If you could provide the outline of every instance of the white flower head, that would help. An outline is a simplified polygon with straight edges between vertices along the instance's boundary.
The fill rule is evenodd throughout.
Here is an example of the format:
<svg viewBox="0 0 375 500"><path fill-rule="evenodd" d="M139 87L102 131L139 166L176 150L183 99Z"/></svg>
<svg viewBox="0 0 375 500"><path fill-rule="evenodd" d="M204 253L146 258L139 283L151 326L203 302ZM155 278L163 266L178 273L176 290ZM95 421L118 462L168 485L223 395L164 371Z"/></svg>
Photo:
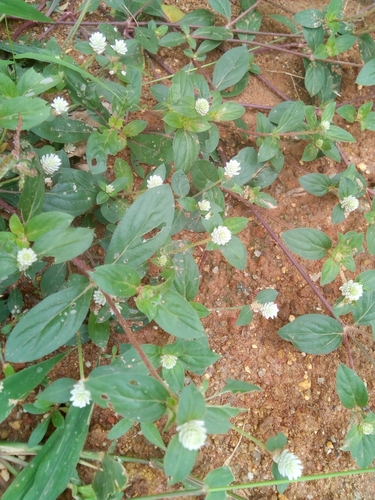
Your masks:
<svg viewBox="0 0 375 500"><path fill-rule="evenodd" d="M198 420L191 420L177 427L178 434L178 438L183 447L189 450L197 450L201 448L204 444L206 440L207 434L206 429L204 425L204 421Z"/></svg>
<svg viewBox="0 0 375 500"><path fill-rule="evenodd" d="M161 356L161 363L162 367L169 370L170 369L174 368L175 364L176 365L178 358L178 357L171 354L166 354Z"/></svg>
<svg viewBox="0 0 375 500"><path fill-rule="evenodd" d="M98 54L102 54L105 50L106 46L106 37L100 32L94 32L89 39L89 44L94 51Z"/></svg>
<svg viewBox="0 0 375 500"><path fill-rule="evenodd" d="M4 385L2 381L0 381L0 393L3 391Z"/></svg>
<svg viewBox="0 0 375 500"><path fill-rule="evenodd" d="M277 304L273 302L266 302L268 303L261 304L260 309L261 314L267 319L272 318L276 318L279 310Z"/></svg>
<svg viewBox="0 0 375 500"><path fill-rule="evenodd" d="M108 184L105 189L106 194L112 194L115 190L115 189L112 184Z"/></svg>
<svg viewBox="0 0 375 500"><path fill-rule="evenodd" d="M95 290L93 296L94 303L100 306L104 306L106 303L106 299L104 296L104 295L101 290Z"/></svg>
<svg viewBox="0 0 375 500"><path fill-rule="evenodd" d="M195 104L195 108L196 112L202 116L205 116L209 111L209 103L207 100L203 98L198 98Z"/></svg>
<svg viewBox="0 0 375 500"><path fill-rule="evenodd" d="M33 263L37 261L37 254L30 248L24 248L20 250L19 250L17 254L17 260L19 267L19 271L24 271L30 267Z"/></svg>
<svg viewBox="0 0 375 500"><path fill-rule="evenodd" d="M325 131L325 132L329 130L330 126L330 122L327 120L323 120L320 125L322 130Z"/></svg>
<svg viewBox="0 0 375 500"><path fill-rule="evenodd" d="M61 97L57 97L52 101L51 106L56 111L54 111L56 115L60 115L63 113L67 112L69 107L69 103L63 98Z"/></svg>
<svg viewBox="0 0 375 500"><path fill-rule="evenodd" d="M273 457L274 462L276 462L278 466L278 469L281 475L288 478L290 480L296 479L302 475L303 466L299 458L293 453L288 450L284 450L282 453Z"/></svg>
<svg viewBox="0 0 375 500"><path fill-rule="evenodd" d="M204 217L205 220L207 220L211 219L212 215L213 216L212 212L208 212Z"/></svg>
<svg viewBox="0 0 375 500"><path fill-rule="evenodd" d="M147 181L147 188L150 189L159 186L163 184L163 179L158 175L151 175Z"/></svg>
<svg viewBox="0 0 375 500"><path fill-rule="evenodd" d="M50 188L52 188L53 184L53 182L52 178L48 177L47 176L44 180L45 185Z"/></svg>
<svg viewBox="0 0 375 500"><path fill-rule="evenodd" d="M55 154L46 154L41 157L41 165L43 170L45 174L49 175L53 175L59 168L61 164L62 163L60 158Z"/></svg>
<svg viewBox="0 0 375 500"><path fill-rule="evenodd" d="M368 422L363 422L360 427L364 435L370 435L374 434L375 428L374 430L374 425Z"/></svg>
<svg viewBox="0 0 375 500"><path fill-rule="evenodd" d="M168 260L167 256L165 255L160 255L160 256L157 260L157 262L160 267L164 267L167 264Z"/></svg>
<svg viewBox="0 0 375 500"><path fill-rule="evenodd" d="M227 244L230 240L232 236L231 232L227 227L223 226L217 226L219 227L215 228L211 234L212 240L212 242L219 245L223 245Z"/></svg>
<svg viewBox="0 0 375 500"><path fill-rule="evenodd" d="M342 292L342 294L348 302L357 301L363 294L363 288L362 284L352 281L354 280L350 280L346 282L339 288Z"/></svg>
<svg viewBox="0 0 375 500"><path fill-rule="evenodd" d="M128 50L126 44L124 40L116 39L114 45L111 45L111 48L115 51L120 55L124 55L126 54Z"/></svg>
<svg viewBox="0 0 375 500"><path fill-rule="evenodd" d="M344 211L346 215L353 211L357 209L359 205L359 202L357 198L351 195L350 196L343 198L340 202L341 207Z"/></svg>
<svg viewBox="0 0 375 500"><path fill-rule="evenodd" d="M211 208L211 206L209 200L204 199L198 202L198 206L201 211L206 211L208 212Z"/></svg>
<svg viewBox="0 0 375 500"><path fill-rule="evenodd" d="M241 166L240 168L240 163L236 160L233 159L226 163L226 164L225 168L224 168L226 176L230 178L240 174Z"/></svg>
<svg viewBox="0 0 375 500"><path fill-rule="evenodd" d="M69 401L72 401L72 406L82 408L89 404L91 400L91 395L89 390L85 389L84 382L83 380L79 380L75 385L74 383L73 389L69 392L72 396Z"/></svg>
<svg viewBox="0 0 375 500"><path fill-rule="evenodd" d="M68 154L72 154L76 149L76 147L71 143L67 143L66 145L65 143L63 150L64 148L64 151Z"/></svg>

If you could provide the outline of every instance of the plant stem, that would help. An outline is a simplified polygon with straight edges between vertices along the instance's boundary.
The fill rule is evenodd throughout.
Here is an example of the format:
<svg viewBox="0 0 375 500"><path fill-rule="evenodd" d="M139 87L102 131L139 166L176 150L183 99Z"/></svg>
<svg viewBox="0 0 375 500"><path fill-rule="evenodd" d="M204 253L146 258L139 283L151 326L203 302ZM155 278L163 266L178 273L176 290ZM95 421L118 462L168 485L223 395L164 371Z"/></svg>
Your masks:
<svg viewBox="0 0 375 500"><path fill-rule="evenodd" d="M179 249L169 252L172 254L180 253L200 245L205 244L211 241L211 237L191 244Z"/></svg>
<svg viewBox="0 0 375 500"><path fill-rule="evenodd" d="M269 453L264 443L259 440L250 434L244 431L240 428L232 424L231 427L233 429L239 433L240 434L244 436L248 439L254 442L257 446L266 451Z"/></svg>
<svg viewBox="0 0 375 500"><path fill-rule="evenodd" d="M148 369L151 375L159 381L168 391L171 396L174 397L174 393L167 387L164 381L152 365L147 356L142 349L136 338L128 325L124 319L121 315L112 298L108 294L101 290L106 299L107 303L114 313L116 317L118 322L125 332L129 340L137 352ZM78 258L74 258L71 262L82 271L90 278L90 274L89 274L92 270L87 266L85 262Z"/></svg>
<svg viewBox="0 0 375 500"><path fill-rule="evenodd" d="M68 35L61 48L62 52L63 52L70 42L74 37L80 26L87 12L91 2L91 0L86 0L86 2L83 7L79 17L78 18L72 29Z"/></svg>
<svg viewBox="0 0 375 500"><path fill-rule="evenodd" d="M226 27L227 29L238 22L241 19L257 7L257 5L261 3L262 0L257 0L255 3L242 13L236 18L232 21L225 25L225 29Z"/></svg>
<svg viewBox="0 0 375 500"><path fill-rule="evenodd" d="M77 344L78 356L79 364L80 380L84 380L85 376L84 371L83 359L82 346L81 340L80 333L79 331L76 332Z"/></svg>

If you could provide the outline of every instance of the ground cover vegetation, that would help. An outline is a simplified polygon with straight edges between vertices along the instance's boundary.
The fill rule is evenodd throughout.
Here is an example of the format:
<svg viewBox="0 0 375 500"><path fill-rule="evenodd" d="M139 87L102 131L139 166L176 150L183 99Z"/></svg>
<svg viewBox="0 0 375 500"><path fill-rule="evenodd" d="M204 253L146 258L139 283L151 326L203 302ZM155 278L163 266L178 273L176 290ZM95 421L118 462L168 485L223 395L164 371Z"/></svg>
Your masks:
<svg viewBox="0 0 375 500"><path fill-rule="evenodd" d="M298 12L293 18L274 14L281 30L266 44L257 39L262 20L256 0L241 0L239 15L233 16L230 0L209 0L202 8L185 14L175 6L153 1L88 0L63 7L56 1L34 5L17 0L0 2L2 27L7 36L0 44L4 56L0 61L0 293L0 320L4 346L0 387L0 418L4 421L18 404L28 413L45 415L26 443L0 442L0 460L14 478L6 486L2 499L56 498L69 487L75 499L122 499L127 486L126 461L133 460L114 453L116 440L138 423L145 438L164 452L155 463L169 479L170 490L146 498L188 497L206 495L206 499L242 498L235 490L273 485L283 492L290 482L368 472L375 457L375 414L368 409L369 395L352 359L351 345L360 346L364 356L371 357L357 337L375 334L375 269L357 272L355 258L362 251L375 256L375 194L356 165L347 161L339 144L357 141L344 124L359 123L361 131L375 131L374 101L337 103L340 94L342 54L354 48L363 60L356 74L356 84L365 87L375 85L375 43L367 20L375 11L371 7L347 18L342 0L331 0L323 10L313 8ZM231 422L244 409L216 403L220 394L256 392L262 388L247 381L228 379L220 393L210 394L208 380L186 383L186 374L200 376L220 358L208 341L201 319L215 313L196 300L201 282L195 249L204 247L204 255L218 251L234 269L245 270L249 253L239 236L248 224L248 217L227 217L227 199L240 201L256 217L317 295L325 311L299 316L279 329L278 335L300 351L318 356L341 348L347 352L347 364L341 363L335 375L338 397L347 411L349 425L342 449L350 453L358 469L303 477L303 462L289 450L286 436L280 431L263 443ZM277 236L268 224L266 211L277 207L277 200L267 192L285 166L281 142L290 138L305 143L301 161L309 163L323 156L347 165L337 176L311 173L299 177L302 188L316 197L337 196L337 203L332 212L332 226L346 220L365 202L366 231L337 232L336 240L314 227L294 227ZM243 118L246 106L239 98L253 76L263 71L255 62L256 51L270 48L303 57L306 100L285 100L280 104L257 112L255 129L250 129ZM191 475L198 454L211 434L226 434L232 428L272 457L273 481L239 484L228 466L219 467L198 480ZM94 405L110 408L123 418L108 432L113 444L105 455L83 449ZM258 313L271 322L278 315L277 289L263 289L245 305L239 305L236 326L247 326ZM189 64L151 82L151 69L161 48L181 48ZM228 123L256 142L228 158L220 144L220 133ZM85 374L83 344L90 342L105 350L113 332L124 334L124 340ZM51 381L48 372L73 349L80 367L80 380L64 377ZM171 336L166 345L141 344L136 334L152 321ZM295 255L321 263L320 282L314 282ZM91 25L87 39L80 32L87 15L101 9L108 21ZM92 484L84 484L76 472L78 461L98 468ZM39 38L30 38L22 22L15 24L12 16L47 27ZM333 304L325 298L321 287L339 280L341 294ZM88 169L75 169L73 161L75 148L84 143ZM25 283L37 289L38 303L25 309ZM53 27L65 23L72 27L63 43L54 38ZM157 103L152 110L144 108L143 95L148 89ZM164 124L162 132L149 131L149 117ZM42 387L32 401L25 399L38 387ZM346 279L346 272L357 273L354 279ZM34 454L30 462L18 455ZM15 371L13 364L23 363L23 368ZM85 119L75 113L85 111Z"/></svg>

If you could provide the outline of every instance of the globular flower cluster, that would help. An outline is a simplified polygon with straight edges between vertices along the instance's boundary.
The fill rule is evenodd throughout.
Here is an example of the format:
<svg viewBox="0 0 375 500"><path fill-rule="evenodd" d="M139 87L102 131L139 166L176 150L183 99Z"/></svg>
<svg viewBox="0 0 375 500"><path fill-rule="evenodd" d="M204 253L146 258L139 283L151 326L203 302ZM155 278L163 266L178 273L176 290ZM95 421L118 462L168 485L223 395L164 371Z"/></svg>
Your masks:
<svg viewBox="0 0 375 500"><path fill-rule="evenodd" d="M158 175L151 175L147 181L147 188L150 189L159 186L163 184L163 179Z"/></svg>
<svg viewBox="0 0 375 500"><path fill-rule="evenodd" d="M218 245L224 245L228 243L231 239L232 235L231 231L226 227L224 226L217 226L219 227L215 228L211 234L212 240L212 242Z"/></svg>
<svg viewBox="0 0 375 500"><path fill-rule="evenodd" d="M202 116L206 116L209 111L209 103L206 99L202 98L198 98L195 104L195 108L196 112Z"/></svg>
<svg viewBox="0 0 375 500"><path fill-rule="evenodd" d="M100 55L101 54L105 51L106 45L106 37L100 32L94 32L89 39L89 44L94 51L95 52Z"/></svg>
<svg viewBox="0 0 375 500"><path fill-rule="evenodd" d="M125 55L127 52L128 50L125 41L120 39L116 39L114 45L111 45L111 48L115 51L120 55Z"/></svg>
<svg viewBox="0 0 375 500"><path fill-rule="evenodd" d="M197 450L201 448L204 444L206 440L207 434L206 429L204 425L204 421L198 420L191 420L177 427L178 434L178 438L183 447L189 450Z"/></svg>
<svg viewBox="0 0 375 500"><path fill-rule="evenodd" d="M323 120L320 125L322 130L325 132L329 130L331 124L330 123L328 120Z"/></svg>
<svg viewBox="0 0 375 500"><path fill-rule="evenodd" d="M62 163L60 158L55 154L47 154L42 156L40 161L43 170L46 175L53 175L59 168L61 164Z"/></svg>
<svg viewBox="0 0 375 500"><path fill-rule="evenodd" d="M103 306L106 304L106 299L104 296L104 295L101 290L95 290L93 294L93 299L96 305Z"/></svg>
<svg viewBox="0 0 375 500"><path fill-rule="evenodd" d="M362 284L352 281L354 280L350 280L346 282L339 288L342 292L342 294L348 302L357 301L363 294L363 288Z"/></svg>
<svg viewBox="0 0 375 500"><path fill-rule="evenodd" d="M340 202L341 207L344 211L346 215L353 211L354 211L358 208L359 204L359 202L357 198L351 195L350 196L343 198Z"/></svg>
<svg viewBox="0 0 375 500"><path fill-rule="evenodd" d="M203 199L202 200L198 202L198 206L201 211L207 211L207 212L211 209L211 205L209 200Z"/></svg>
<svg viewBox="0 0 375 500"><path fill-rule="evenodd" d="M90 391L85 388L83 380L79 380L76 384L74 384L73 388L70 392L71 396L70 401L72 401L72 406L82 408L90 404L91 399L91 395Z"/></svg>
<svg viewBox="0 0 375 500"><path fill-rule="evenodd" d="M161 356L161 363L162 367L169 370L170 369L174 368L175 364L176 365L178 358L177 356L170 354L166 354Z"/></svg>
<svg viewBox="0 0 375 500"><path fill-rule="evenodd" d="M107 194L112 194L115 190L115 189L112 184L108 184L105 188L106 195Z"/></svg>
<svg viewBox="0 0 375 500"><path fill-rule="evenodd" d="M260 309L261 314L267 319L272 319L277 317L277 314L279 310L277 304L273 302L266 302L268 303L261 304Z"/></svg>
<svg viewBox="0 0 375 500"><path fill-rule="evenodd" d="M284 450L282 453L273 457L274 462L276 462L278 466L278 469L281 475L288 478L290 480L296 479L302 475L303 466L299 458L294 454L288 450Z"/></svg>
<svg viewBox="0 0 375 500"><path fill-rule="evenodd" d="M24 248L20 250L19 250L17 254L17 259L19 270L20 271L24 271L28 269L33 263L37 261L37 254L30 248Z"/></svg>
<svg viewBox="0 0 375 500"><path fill-rule="evenodd" d="M230 178L231 178L240 174L241 169L240 164L237 160L232 159L228 162L227 162L225 168L224 166L225 174L226 176Z"/></svg>
<svg viewBox="0 0 375 500"><path fill-rule="evenodd" d="M63 113L67 112L69 108L69 104L64 98L60 97L57 97L52 101L51 106L54 110L55 115L60 115Z"/></svg>

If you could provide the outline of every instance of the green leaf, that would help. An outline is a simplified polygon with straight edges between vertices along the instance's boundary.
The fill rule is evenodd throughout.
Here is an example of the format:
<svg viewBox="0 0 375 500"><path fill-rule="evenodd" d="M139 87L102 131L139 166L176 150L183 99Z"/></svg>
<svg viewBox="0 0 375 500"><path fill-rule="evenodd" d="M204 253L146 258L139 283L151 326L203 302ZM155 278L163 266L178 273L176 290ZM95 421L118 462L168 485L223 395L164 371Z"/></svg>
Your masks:
<svg viewBox="0 0 375 500"><path fill-rule="evenodd" d="M226 219L224 222L224 226L228 227L232 234L236 234L246 228L246 227L248 223L249 219L245 217L231 217L233 218Z"/></svg>
<svg viewBox="0 0 375 500"><path fill-rule="evenodd" d="M218 247L225 259L233 266L240 270L244 270L246 268L247 258L247 253L246 249L244 245L240 239L233 234L230 241L226 244Z"/></svg>
<svg viewBox="0 0 375 500"><path fill-rule="evenodd" d="M236 322L236 326L245 326L249 324L252 321L253 317L253 313L249 305L244 305L246 306L243 306Z"/></svg>
<svg viewBox="0 0 375 500"><path fill-rule="evenodd" d="M37 396L37 400L48 401L54 403L64 403L70 400L71 395L70 392L76 382L73 378L60 378L51 383L44 391L40 392Z"/></svg>
<svg viewBox="0 0 375 500"><path fill-rule="evenodd" d="M292 34L294 34L298 32L298 28L294 22L287 17L279 14L269 14L268 17L280 23L289 29Z"/></svg>
<svg viewBox="0 0 375 500"><path fill-rule="evenodd" d="M278 123L277 129L277 133L285 133L296 130L299 130L304 119L304 104L300 101L296 101L291 104L283 114L280 119Z"/></svg>
<svg viewBox="0 0 375 500"><path fill-rule="evenodd" d="M135 38L140 44L140 45L153 54L156 54L158 50L158 39L156 35L151 29L145 28L136 27L134 30L135 34Z"/></svg>
<svg viewBox="0 0 375 500"><path fill-rule="evenodd" d="M168 185L162 185L148 190L136 199L118 225L114 233L110 244L108 248L105 263L109 264L113 262L127 264L136 269L155 253L162 245L168 236L172 225L174 214L174 200L172 192ZM158 227L158 232L151 237L145 240L145 235Z"/></svg>
<svg viewBox="0 0 375 500"><path fill-rule="evenodd" d="M275 436L270 438L269 438L266 443L266 449L271 453L276 450L282 449L287 443L287 439L284 433L280 432Z"/></svg>
<svg viewBox="0 0 375 500"><path fill-rule="evenodd" d="M108 500L113 497L116 493L123 491L127 484L127 475L124 467L120 461L106 454L102 460L100 469L98 470L92 483L92 487L95 493L95 498L99 500Z"/></svg>
<svg viewBox="0 0 375 500"><path fill-rule="evenodd" d="M315 314L309 314L298 317L292 322L286 325L279 330L278 334L285 340L293 343L293 345L301 351L312 354L327 354L339 347L342 341L343 327L339 322L332 318L327 316Z"/></svg>
<svg viewBox="0 0 375 500"><path fill-rule="evenodd" d="M182 170L185 174L189 173L192 167L193 162L197 159L199 152L199 142L197 137L195 133L190 132L186 130L181 129L176 132L173 142L174 165L176 170Z"/></svg>
<svg viewBox="0 0 375 500"><path fill-rule="evenodd" d="M308 93L312 96L316 95L322 88L324 84L325 79L324 64L318 61L313 61L308 64L305 75L305 86Z"/></svg>
<svg viewBox="0 0 375 500"><path fill-rule="evenodd" d="M172 354L178 357L187 370L199 375L202 375L207 367L212 365L221 357L215 353L208 347L206 338L203 337L199 340L186 340L178 338L176 340L173 344L169 345L163 349L163 354Z"/></svg>
<svg viewBox="0 0 375 500"><path fill-rule="evenodd" d="M173 263L176 274L173 283L172 288L181 295L188 301L192 301L197 295L199 288L199 270L196 262L192 255L186 252L187 253L178 253L173 258Z"/></svg>
<svg viewBox="0 0 375 500"><path fill-rule="evenodd" d="M121 264L107 264L109 265L98 266L94 271L89 273L94 281L102 290L110 295L125 297L130 297L136 294L137 288L140 284L140 276L132 267Z"/></svg>
<svg viewBox="0 0 375 500"><path fill-rule="evenodd" d="M93 343L102 349L106 348L108 343L110 332L110 328L109 321L100 322L98 319L98 316L91 312L89 316L88 327L89 336Z"/></svg>
<svg viewBox="0 0 375 500"><path fill-rule="evenodd" d="M197 451L188 450L182 446L178 438L178 435L174 435L168 446L164 459L164 471L166 475L170 477L170 485L181 481L190 473L193 468L197 454Z"/></svg>
<svg viewBox="0 0 375 500"><path fill-rule="evenodd" d="M173 173L171 186L172 185L173 192L179 197L186 197L190 190L190 185L189 178L180 170L178 170Z"/></svg>
<svg viewBox="0 0 375 500"><path fill-rule="evenodd" d="M26 3L22 0L0 0L0 11L2 15L11 16L32 21L37 21L51 23L53 21L42 13L32 6Z"/></svg>
<svg viewBox="0 0 375 500"><path fill-rule="evenodd" d="M307 9L297 13L294 17L294 19L296 22L304 27L311 28L318 28L322 25L324 20L324 16L322 12L316 9Z"/></svg>
<svg viewBox="0 0 375 500"><path fill-rule="evenodd" d="M198 209L197 200L196 202L195 198L189 197L185 197L183 198L179 198L177 201L182 208L186 211L189 212L194 212Z"/></svg>
<svg viewBox="0 0 375 500"><path fill-rule="evenodd" d="M225 392L230 392L233 394L241 393L245 393L257 391L261 391L261 388L250 383L238 380L230 379L226 379L226 384L224 388L220 390L220 394L227 393Z"/></svg>
<svg viewBox="0 0 375 500"><path fill-rule="evenodd" d="M359 326L363 326L370 325L375 319L375 292L370 293L364 293L362 297L356 303L357 307L353 311L353 316L355 324Z"/></svg>
<svg viewBox="0 0 375 500"><path fill-rule="evenodd" d="M43 274L40 284L43 299L47 296L57 292L61 289L64 282L65 282L67 269L66 264L62 262L62 264L50 266Z"/></svg>
<svg viewBox="0 0 375 500"><path fill-rule="evenodd" d="M173 391L179 393L184 387L185 376L185 372L182 362L177 361L174 367L170 369L162 368L162 376L165 381L171 389Z"/></svg>
<svg viewBox="0 0 375 500"><path fill-rule="evenodd" d="M87 172L69 170L67 174L64 173L61 180L51 190L47 192L43 206L43 212L55 211L64 212L75 217L84 213L94 205L96 196L100 188L93 184L91 174Z"/></svg>
<svg viewBox="0 0 375 500"><path fill-rule="evenodd" d="M55 258L55 264L65 262L78 256L85 252L91 245L93 240L94 232L93 230L84 228L67 228L63 229L59 228L51 231L40 237L34 244L33 249L38 255L39 258L46 256L53 257Z"/></svg>
<svg viewBox="0 0 375 500"><path fill-rule="evenodd" d="M166 448L166 447L161 436L159 431L156 426L152 423L148 422L142 422L141 425L141 429L142 433L146 439L156 446L164 450L165 452Z"/></svg>
<svg viewBox="0 0 375 500"><path fill-rule="evenodd" d="M332 181L328 176L321 174L307 174L299 178L299 181L303 188L309 193L320 197L326 195L329 191L329 189L332 185Z"/></svg>
<svg viewBox="0 0 375 500"><path fill-rule="evenodd" d="M26 222L41 212L44 199L45 192L44 179L40 174L36 176L26 176L25 182L20 198L19 203L19 207L21 211L24 222Z"/></svg>
<svg viewBox="0 0 375 500"><path fill-rule="evenodd" d="M370 86L374 84L375 78L375 58L367 62L363 68L361 70L356 80L355 79L355 83L359 85Z"/></svg>
<svg viewBox="0 0 375 500"><path fill-rule="evenodd" d="M349 451L356 462L358 467L365 468L369 466L375 457L375 435L371 434L367 435L363 433L360 425L353 425L350 429L345 438L344 444L341 449L344 451ZM363 420L363 423L367 422L375 427L375 415L371 411L365 420Z"/></svg>
<svg viewBox="0 0 375 500"><path fill-rule="evenodd" d="M90 170L93 174L98 174L106 171L107 167L106 161L108 154L113 156L126 147L126 140L119 135L117 130L111 129L107 129L101 133L98 131L94 131L89 137L86 150L87 160Z"/></svg>
<svg viewBox="0 0 375 500"><path fill-rule="evenodd" d="M232 34L231 31L224 27L210 26L199 28L192 34L197 38L202 37L206 38L210 41L223 41L232 38Z"/></svg>
<svg viewBox="0 0 375 500"><path fill-rule="evenodd" d="M213 164L208 161L204 160L198 160L193 163L191 173L194 186L200 191L204 189L208 183L215 183L219 179L218 172L216 168Z"/></svg>
<svg viewBox="0 0 375 500"><path fill-rule="evenodd" d="M348 132L345 130L332 124L331 124L329 129L325 132L325 136L329 139L333 141L350 142L354 143L355 142L356 142L355 138Z"/></svg>
<svg viewBox="0 0 375 500"><path fill-rule="evenodd" d="M355 281L361 284L362 284L363 288L368 291L375 292L375 270L371 269L363 272L358 275Z"/></svg>
<svg viewBox="0 0 375 500"><path fill-rule="evenodd" d="M362 60L366 63L375 58L375 42L373 38L372 38L370 34L366 33L367 34L360 35L358 38L358 46L359 50Z"/></svg>
<svg viewBox="0 0 375 500"><path fill-rule="evenodd" d="M238 408L234 408L228 405L218 406L212 406L208 405L206 408L206 412L204 417L205 425L208 434L226 434L231 427L231 424L228 418L236 417L240 412L245 410Z"/></svg>
<svg viewBox="0 0 375 500"><path fill-rule="evenodd" d="M230 468L226 466L222 466L209 472L204 481L205 485L209 488L228 486L235 480L234 476L232 473ZM227 496L226 491L220 492L214 492L210 493L206 496L206 500L226 500Z"/></svg>
<svg viewBox="0 0 375 500"><path fill-rule="evenodd" d="M328 251L332 245L331 239L323 232L312 228L299 228L286 231L287 232L282 233L282 237L288 248L298 255L309 260L318 260L326 256Z"/></svg>
<svg viewBox="0 0 375 500"><path fill-rule="evenodd" d="M336 378L336 389L342 405L349 409L356 407L362 408L366 406L368 402L368 392L363 382L356 372L342 364L340 364L337 371Z"/></svg>
<svg viewBox="0 0 375 500"><path fill-rule="evenodd" d="M51 112L49 107L47 107L47 102L37 97L22 97L24 96L2 101L0 109L0 127L8 129L16 130L20 116L22 120L21 130L28 130L33 127L38 125L47 119Z"/></svg>
<svg viewBox="0 0 375 500"><path fill-rule="evenodd" d="M91 410L91 404L82 409L72 406L69 410L65 422L65 426L56 430L28 466L22 470L3 497L4 500L23 500L27 498L37 498L41 500L56 499L66 488L76 467L88 432Z"/></svg>
<svg viewBox="0 0 375 500"><path fill-rule="evenodd" d="M249 54L246 47L237 47L227 51L218 61L215 66L213 77L213 82L218 91L224 90L239 82L248 70L249 60Z"/></svg>
<svg viewBox="0 0 375 500"><path fill-rule="evenodd" d="M8 338L5 354L7 361L22 362L32 361L47 355L66 343L77 331L85 318L89 307L91 296L91 291L87 289L88 283L85 279L85 283L68 288L46 298L27 313L14 328Z"/></svg>
<svg viewBox="0 0 375 500"><path fill-rule="evenodd" d="M128 374L124 368L115 366L102 366L93 370L85 383L85 387L90 391L92 399L95 403L104 408L109 405L118 413L126 418L142 422L153 422L159 418L164 414L169 393L163 385L153 378L145 375L135 374Z"/></svg>
<svg viewBox="0 0 375 500"><path fill-rule="evenodd" d="M177 418L177 424L180 425L186 422L193 420L202 420L206 410L206 406L203 394L199 391L197 387L192 383L184 387L181 393L178 407Z"/></svg>
<svg viewBox="0 0 375 500"><path fill-rule="evenodd" d="M62 353L50 359L23 369L15 374L2 380L2 390L0 393L0 423L8 416L19 401L20 400L24 400L28 395L45 377L52 368L62 359L66 356L66 353Z"/></svg>
<svg viewBox="0 0 375 500"><path fill-rule="evenodd" d="M130 419L123 418L116 424L111 429L107 435L108 439L117 439L127 433L129 429L133 426L134 422L133 420L128 420Z"/></svg>
<svg viewBox="0 0 375 500"><path fill-rule="evenodd" d="M42 138L50 141L64 144L69 143L75 143L88 140L93 131L93 129L83 122L71 119L66 116L52 116L40 124L32 127L31 131L38 136Z"/></svg>
<svg viewBox="0 0 375 500"><path fill-rule="evenodd" d="M42 213L34 217L26 223L25 228L25 233L28 241L36 241L44 235L54 229L64 229L68 227L72 222L74 217L68 214L63 212L59 212L55 211L55 212Z"/></svg>
<svg viewBox="0 0 375 500"><path fill-rule="evenodd" d="M273 289L265 289L257 294L255 298L255 302L262 304L275 301L278 295L277 291Z"/></svg>
<svg viewBox="0 0 375 500"><path fill-rule="evenodd" d="M162 37L159 41L159 46L164 47L175 47L182 44L186 42L186 38L182 33L178 33L172 32Z"/></svg>
<svg viewBox="0 0 375 500"><path fill-rule="evenodd" d="M235 120L243 116L245 112L245 108L241 105L237 103L228 101L222 104L218 109L218 110L214 112L214 119L217 121L224 121Z"/></svg>
<svg viewBox="0 0 375 500"><path fill-rule="evenodd" d="M214 14L210 11L206 9L197 9L187 14L180 20L180 24L190 25L207 26L213 26L215 19Z"/></svg>
<svg viewBox="0 0 375 500"><path fill-rule="evenodd" d="M209 5L211 6L213 10L224 16L230 21L231 17L231 8L230 1L228 0L208 0Z"/></svg>
<svg viewBox="0 0 375 500"><path fill-rule="evenodd" d="M203 336L205 333L197 314L190 304L181 295L176 292L170 290L163 294L161 300L158 304L157 311L154 320L159 326L172 335L187 339L191 339Z"/></svg>
<svg viewBox="0 0 375 500"><path fill-rule="evenodd" d="M278 137L268 136L262 143L259 149L257 158L258 162L264 162L272 158L278 153L280 146L280 141Z"/></svg>
<svg viewBox="0 0 375 500"><path fill-rule="evenodd" d="M323 286L333 281L339 273L340 269L340 264L337 262L332 258L328 258L324 264L322 269L322 273L320 283Z"/></svg>
<svg viewBox="0 0 375 500"><path fill-rule="evenodd" d="M368 249L369 254L373 256L374 254L375 256L375 227L372 223L372 225L369 225L366 232L366 241Z"/></svg>
<svg viewBox="0 0 375 500"><path fill-rule="evenodd" d="M41 421L35 428L31 434L27 444L28 448L32 448L39 444L40 442L44 437L46 433L51 420L51 416L49 416Z"/></svg>

